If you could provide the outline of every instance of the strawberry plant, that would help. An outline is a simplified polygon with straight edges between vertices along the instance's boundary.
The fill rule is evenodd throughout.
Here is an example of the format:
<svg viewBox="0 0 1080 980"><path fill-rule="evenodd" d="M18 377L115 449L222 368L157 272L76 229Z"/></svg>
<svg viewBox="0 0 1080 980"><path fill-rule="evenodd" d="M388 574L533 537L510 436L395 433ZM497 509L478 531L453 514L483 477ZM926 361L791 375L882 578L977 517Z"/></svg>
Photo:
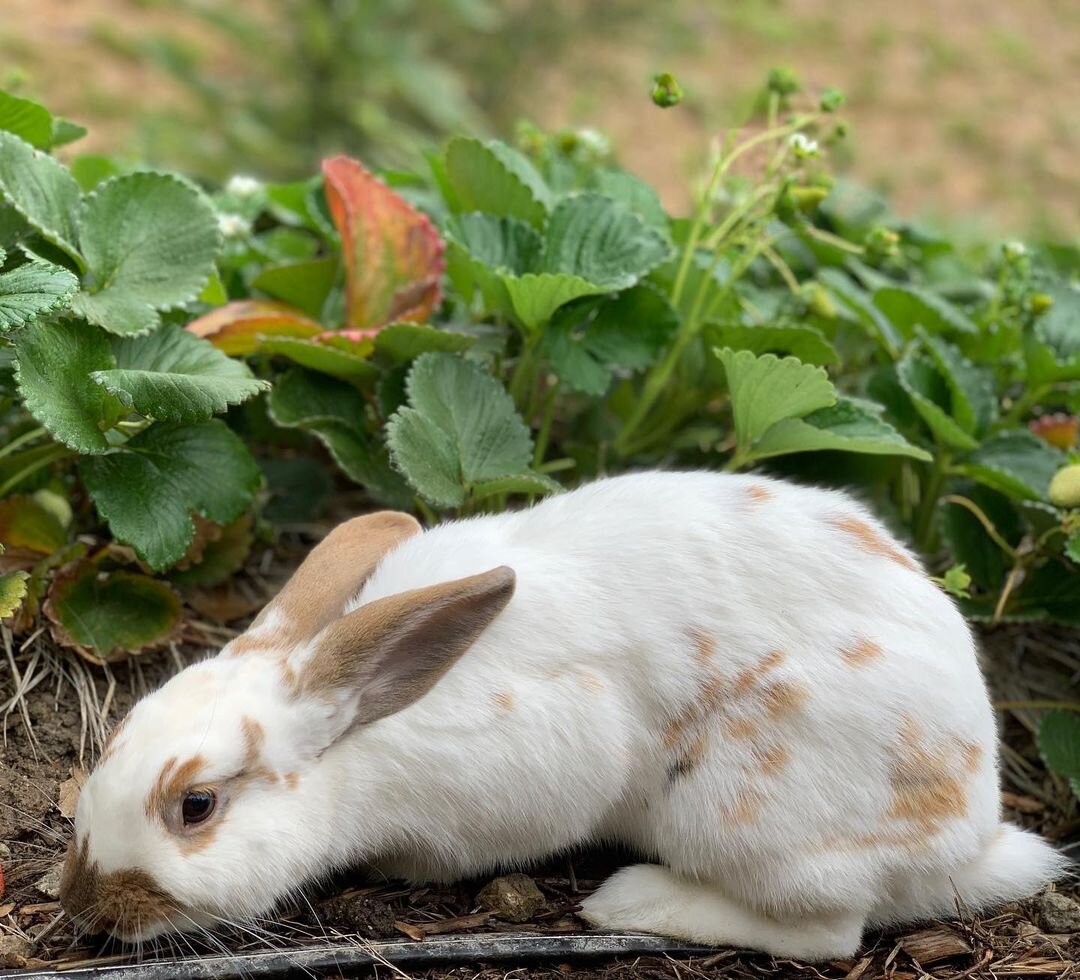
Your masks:
<svg viewBox="0 0 1080 980"><path fill-rule="evenodd" d="M415 509L428 519L517 505L596 476L642 465L752 469L859 488L919 548L972 618L1077 622L1080 605L1080 505L1075 454L1080 388L1080 261L1074 249L1013 245L971 256L927 229L900 220L876 195L826 174L827 147L843 137L835 90L803 109L791 78L776 74L763 95L761 120L721 144L689 218L669 217L653 189L618 166L596 135L520 129L517 145L458 136L429 158L426 171L374 174L350 157L331 157L311 180L281 184L236 177L220 189L200 188L179 176L74 157L67 167L46 151L62 128L41 106L0 115L0 319L5 446L0 449L0 609L18 629L44 615L57 639L96 659L123 655L173 636L191 590L226 580L275 520L300 520L336 479L358 485L374 504ZM677 83L666 78L657 105L674 106Z"/></svg>

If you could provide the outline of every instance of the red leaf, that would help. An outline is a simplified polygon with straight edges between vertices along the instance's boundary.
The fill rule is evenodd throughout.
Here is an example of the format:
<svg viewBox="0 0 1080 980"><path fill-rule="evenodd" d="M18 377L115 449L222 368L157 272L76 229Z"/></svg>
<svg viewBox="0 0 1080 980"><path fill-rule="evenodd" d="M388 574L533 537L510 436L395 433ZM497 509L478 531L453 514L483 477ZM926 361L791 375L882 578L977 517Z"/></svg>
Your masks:
<svg viewBox="0 0 1080 980"><path fill-rule="evenodd" d="M208 340L225 353L234 356L252 353L258 349L260 337L268 335L307 338L323 333L323 327L292 307L275 301L254 299L230 302L189 323L186 329L198 336Z"/></svg>
<svg viewBox="0 0 1080 980"><path fill-rule="evenodd" d="M346 327L360 330L377 328L394 321L422 322L429 318L441 299L441 277L445 267L444 243L430 220L350 157L340 156L323 161L326 195L330 213L341 236L346 274Z"/></svg>
<svg viewBox="0 0 1080 980"><path fill-rule="evenodd" d="M1076 444L1080 421L1074 416L1063 413L1045 414L1027 424L1031 432L1049 444L1064 451L1071 450Z"/></svg>

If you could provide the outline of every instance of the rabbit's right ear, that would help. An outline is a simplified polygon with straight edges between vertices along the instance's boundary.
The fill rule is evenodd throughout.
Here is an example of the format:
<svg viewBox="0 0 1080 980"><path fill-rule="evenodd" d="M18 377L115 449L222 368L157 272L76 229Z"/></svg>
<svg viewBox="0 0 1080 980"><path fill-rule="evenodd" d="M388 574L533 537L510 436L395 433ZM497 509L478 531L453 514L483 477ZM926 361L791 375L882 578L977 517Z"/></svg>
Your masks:
<svg viewBox="0 0 1080 980"><path fill-rule="evenodd" d="M252 623L247 632L230 643L225 652L240 653L249 648L290 648L311 639L329 624L342 616L348 601L356 595L382 558L401 542L420 532L422 528L412 516L402 512L384 511L351 519L335 528L312 550L275 598L268 603Z"/></svg>

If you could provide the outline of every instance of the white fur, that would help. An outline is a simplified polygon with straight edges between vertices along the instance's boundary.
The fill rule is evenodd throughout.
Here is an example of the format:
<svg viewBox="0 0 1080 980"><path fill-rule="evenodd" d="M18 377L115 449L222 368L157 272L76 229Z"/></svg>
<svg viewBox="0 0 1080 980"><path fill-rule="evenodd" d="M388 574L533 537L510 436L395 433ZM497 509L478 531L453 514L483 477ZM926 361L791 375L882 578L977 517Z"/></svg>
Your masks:
<svg viewBox="0 0 1080 980"><path fill-rule="evenodd" d="M142 865L188 908L229 918L261 912L313 876L365 861L411 879L450 879L523 863L590 841L619 841L658 863L623 869L585 902L583 915L599 927L651 931L811 959L853 954L866 924L909 921L949 912L957 895L973 908L1022 897L1062 870L1065 861L1045 843L1000 823L994 721L970 632L951 602L923 573L863 547L834 521L855 516L892 541L878 522L845 495L750 476L646 473L600 481L522 512L449 523L407 540L386 556L351 605L509 565L518 575L513 600L446 676L415 705L336 740L346 707L288 697L279 670L259 655L220 658L188 669L137 707L114 755L90 778L76 820L103 869ZM302 774L299 789L256 782L228 806L213 846L186 857L142 812L144 797L165 758L204 754L222 778L236 771L241 756L240 719L247 714L266 727L266 764ZM783 651L784 661L768 676L797 686L807 697L799 709L760 726L756 742L729 737L715 724L702 765L675 780L661 733L699 694L709 672L698 661L693 630L715 641L715 669L730 677L758 666L769 650ZM930 826L917 847L839 845L905 824L890 814L890 773L904 725L915 725L930 747L961 739L982 749L979 771L966 775L967 810ZM854 668L839 653L857 637L873 639L884 655ZM765 776L755 753L774 746L788 752L787 764ZM757 801L754 819L735 823L723 815L749 797ZM289 661L301 669L309 650L299 650ZM768 500L751 497L751 486L767 488Z"/></svg>

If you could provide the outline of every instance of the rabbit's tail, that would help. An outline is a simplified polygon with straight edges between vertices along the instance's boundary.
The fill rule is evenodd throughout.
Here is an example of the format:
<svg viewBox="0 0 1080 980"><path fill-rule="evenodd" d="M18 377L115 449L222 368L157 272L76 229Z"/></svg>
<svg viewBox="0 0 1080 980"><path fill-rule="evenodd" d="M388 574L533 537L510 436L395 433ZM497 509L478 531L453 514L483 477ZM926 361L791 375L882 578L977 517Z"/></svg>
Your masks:
<svg viewBox="0 0 1080 980"><path fill-rule="evenodd" d="M878 925L902 924L955 913L958 902L967 910L973 912L1031 896L1050 882L1063 876L1071 866L1068 859L1036 835L1007 823L1002 823L993 839L978 858L948 874L912 876L899 887L890 898L871 913L870 921Z"/></svg>

